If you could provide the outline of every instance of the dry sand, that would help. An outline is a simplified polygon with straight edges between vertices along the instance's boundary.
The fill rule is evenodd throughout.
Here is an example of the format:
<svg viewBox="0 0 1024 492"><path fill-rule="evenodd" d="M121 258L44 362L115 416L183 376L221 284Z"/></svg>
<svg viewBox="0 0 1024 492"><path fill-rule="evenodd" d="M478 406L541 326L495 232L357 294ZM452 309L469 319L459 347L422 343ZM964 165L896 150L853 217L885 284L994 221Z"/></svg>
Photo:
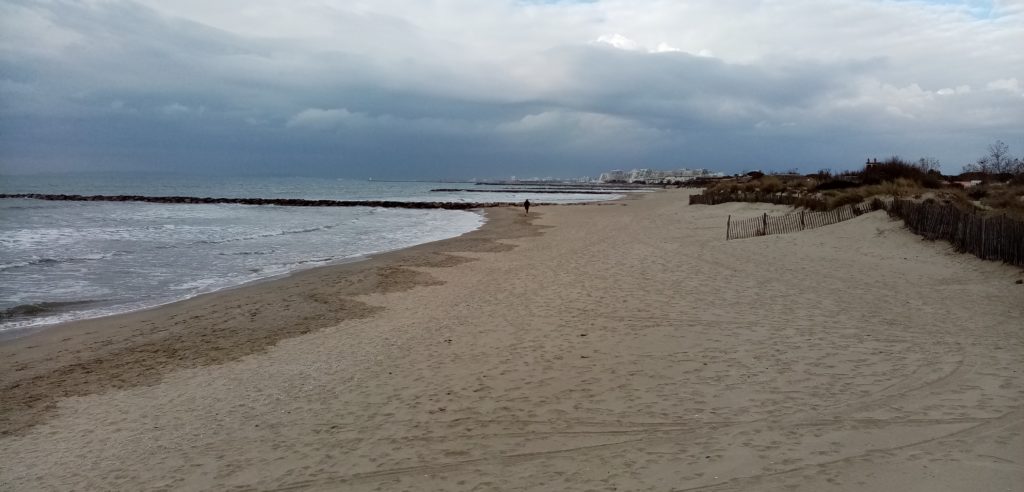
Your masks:
<svg viewBox="0 0 1024 492"><path fill-rule="evenodd" d="M1020 490L1024 487L1024 292L1020 270L954 253L944 244L921 241L878 212L840 224L802 233L724 242L725 215L751 216L780 207L734 204L711 207L686 205L685 192L671 190L618 204L541 208L528 219L511 210L491 211L492 223L472 234L355 264L326 268L135 314L71 324L1 345L0 489L41 489L592 490Z"/></svg>

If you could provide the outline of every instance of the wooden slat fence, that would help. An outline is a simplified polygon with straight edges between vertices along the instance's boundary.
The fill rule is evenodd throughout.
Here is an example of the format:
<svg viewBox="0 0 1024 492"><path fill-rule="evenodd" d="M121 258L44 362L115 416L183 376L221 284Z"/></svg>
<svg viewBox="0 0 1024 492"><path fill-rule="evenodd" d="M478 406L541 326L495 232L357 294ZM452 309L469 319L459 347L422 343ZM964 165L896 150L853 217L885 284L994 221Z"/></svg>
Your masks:
<svg viewBox="0 0 1024 492"><path fill-rule="evenodd" d="M882 200L876 199L871 202L845 206L822 212L799 211L780 216L761 215L757 217L735 220L728 216L726 240L795 232L806 229L811 229L844 221L874 210L886 210L891 217L902 219L909 230L930 240L942 239L950 242L958 252L969 253L986 260L996 260L1018 266L1024 266L1024 220L1009 217L1005 215L987 216L976 211L963 210L952 204L896 199Z"/></svg>
<svg viewBox="0 0 1024 492"><path fill-rule="evenodd" d="M757 217L737 220L727 219L727 240L747 238L766 235L790 233L824 226L851 219L860 215L877 209L878 205L873 202L853 205L848 205L827 211L815 212L799 211L780 216L771 216L767 214Z"/></svg>
<svg viewBox="0 0 1024 492"><path fill-rule="evenodd" d="M993 216L985 216L975 212L962 210L950 204L928 203L905 200L895 200L885 208L890 216L902 219L911 231L931 240L942 239L950 242L957 251L972 254L982 259L1002 261L1017 266L1024 266L1024 221L1003 215Z"/></svg>

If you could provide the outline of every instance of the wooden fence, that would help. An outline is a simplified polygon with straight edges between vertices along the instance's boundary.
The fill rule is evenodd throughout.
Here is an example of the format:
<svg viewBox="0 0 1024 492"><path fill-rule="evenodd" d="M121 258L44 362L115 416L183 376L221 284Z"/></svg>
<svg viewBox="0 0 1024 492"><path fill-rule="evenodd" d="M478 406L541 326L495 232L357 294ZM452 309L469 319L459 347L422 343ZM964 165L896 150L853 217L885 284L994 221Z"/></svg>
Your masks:
<svg viewBox="0 0 1024 492"><path fill-rule="evenodd" d="M781 216L762 215L757 217L735 220L730 215L727 220L726 240L740 239L766 235L790 233L845 221L874 210L886 210L890 217L902 219L909 230L930 240L942 239L950 242L957 251L972 254L982 259L1002 261L1011 265L1024 266L1024 221L1003 215L987 216L975 211L962 210L954 205L901 199L880 200L875 198L871 202L845 206L822 212L797 211ZM704 195L692 195L691 199Z"/></svg>
<svg viewBox="0 0 1024 492"><path fill-rule="evenodd" d="M871 203L848 205L827 211L815 212L799 211L780 216L770 216L766 213L759 217L736 220L731 220L731 214L727 220L727 230L726 239L740 239L766 235L790 233L824 226L851 219L865 213L879 209L881 204Z"/></svg>
<svg viewBox="0 0 1024 492"><path fill-rule="evenodd" d="M931 240L942 239L950 242L957 251L972 254L982 259L1002 261L1017 266L1024 266L1024 221L1003 215L993 216L985 216L975 212L962 210L950 204L926 203L907 200L895 200L885 207L890 216L902 219L911 231Z"/></svg>

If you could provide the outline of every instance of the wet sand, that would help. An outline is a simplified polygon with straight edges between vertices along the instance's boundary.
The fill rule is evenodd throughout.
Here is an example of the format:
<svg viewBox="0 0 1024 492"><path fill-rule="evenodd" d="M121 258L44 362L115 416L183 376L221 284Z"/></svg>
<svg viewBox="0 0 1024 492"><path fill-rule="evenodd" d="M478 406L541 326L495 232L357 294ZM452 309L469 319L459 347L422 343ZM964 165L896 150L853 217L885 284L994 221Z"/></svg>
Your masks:
<svg viewBox="0 0 1024 492"><path fill-rule="evenodd" d="M71 324L1 344L0 474L7 489L119 489L508 490L1019 490L1024 484L1024 288L1020 270L954 253L944 244L923 242L880 213L797 234L724 242L725 215L748 216L784 208L743 204L687 206L684 191L673 190L615 204L540 208L528 218L519 210L491 209L489 225L472 234L351 264L328 267L137 313Z"/></svg>

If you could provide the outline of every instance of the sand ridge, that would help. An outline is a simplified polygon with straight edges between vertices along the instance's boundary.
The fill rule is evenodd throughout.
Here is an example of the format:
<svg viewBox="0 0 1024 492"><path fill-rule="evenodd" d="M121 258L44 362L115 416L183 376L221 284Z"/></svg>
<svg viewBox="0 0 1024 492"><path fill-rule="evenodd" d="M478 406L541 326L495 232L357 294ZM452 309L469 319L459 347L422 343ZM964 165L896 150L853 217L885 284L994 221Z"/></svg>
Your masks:
<svg viewBox="0 0 1024 492"><path fill-rule="evenodd" d="M64 399L48 420L0 441L2 474L12 487L336 490L1013 490L1023 483L1024 336L1024 289L1013 284L1019 270L953 253L942 244L923 242L878 212L811 232L724 242L724 215L755 215L772 208L746 204L688 207L682 190L608 206L540 208L536 222L544 233L490 243L489 251L455 252L454 267L406 266L434 280L410 289L367 292L351 299L383 310L279 341L269 349L218 365L170 371L156 384Z"/></svg>

